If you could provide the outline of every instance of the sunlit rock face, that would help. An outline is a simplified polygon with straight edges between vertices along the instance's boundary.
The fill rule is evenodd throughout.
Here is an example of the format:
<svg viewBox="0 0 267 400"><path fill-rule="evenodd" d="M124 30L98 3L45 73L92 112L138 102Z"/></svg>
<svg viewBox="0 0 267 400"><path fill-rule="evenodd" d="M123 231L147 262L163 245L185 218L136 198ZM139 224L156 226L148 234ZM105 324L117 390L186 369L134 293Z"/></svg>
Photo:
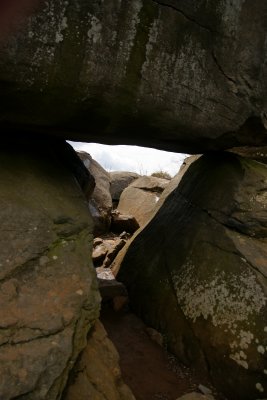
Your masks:
<svg viewBox="0 0 267 400"><path fill-rule="evenodd" d="M265 0L248 1L238 0L234 2L219 0L212 2L205 0L190 2L182 0L108 0L103 2L75 0L49 0L40 2L30 17L25 19L1 45L0 57L1 105L0 119L2 124L9 128L30 129L38 133L44 131L71 139L112 143L130 143L147 145L178 151L193 152L237 146L266 144L265 118L266 110L266 12L267 5Z"/></svg>
<svg viewBox="0 0 267 400"><path fill-rule="evenodd" d="M231 400L237 399L246 400L266 398L267 390L266 380L267 368L266 360L267 344L267 224L266 211L267 169L266 165L236 157L229 154L204 155L189 166L177 187L172 190L152 219L131 243L122 262L118 278L127 285L132 306L150 325L164 333L172 350L185 362L209 373L215 385Z"/></svg>

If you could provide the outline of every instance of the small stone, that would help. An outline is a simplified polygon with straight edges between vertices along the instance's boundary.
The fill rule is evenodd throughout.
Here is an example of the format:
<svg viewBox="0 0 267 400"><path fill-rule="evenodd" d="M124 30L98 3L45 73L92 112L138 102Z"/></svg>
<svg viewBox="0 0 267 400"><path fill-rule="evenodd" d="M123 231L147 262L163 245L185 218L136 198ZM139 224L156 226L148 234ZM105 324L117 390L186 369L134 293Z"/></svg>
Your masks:
<svg viewBox="0 0 267 400"><path fill-rule="evenodd" d="M80 289L76 291L76 294L82 296L84 294L83 290Z"/></svg>
<svg viewBox="0 0 267 400"><path fill-rule="evenodd" d="M257 384L255 385L257 390L262 393L263 391L264 393L264 389L261 383L257 382L259 383L255 383Z"/></svg>
<svg viewBox="0 0 267 400"><path fill-rule="evenodd" d="M211 395L212 393L212 391L207 387L201 384L199 384L198 389L205 395Z"/></svg>
<svg viewBox="0 0 267 400"><path fill-rule="evenodd" d="M115 278L110 268L108 268L98 267L100 268L96 268L97 278L104 280L114 280Z"/></svg>
<svg viewBox="0 0 267 400"><path fill-rule="evenodd" d="M125 240L129 239L129 238L131 235L125 231L124 231L118 236L122 239L127 239Z"/></svg>

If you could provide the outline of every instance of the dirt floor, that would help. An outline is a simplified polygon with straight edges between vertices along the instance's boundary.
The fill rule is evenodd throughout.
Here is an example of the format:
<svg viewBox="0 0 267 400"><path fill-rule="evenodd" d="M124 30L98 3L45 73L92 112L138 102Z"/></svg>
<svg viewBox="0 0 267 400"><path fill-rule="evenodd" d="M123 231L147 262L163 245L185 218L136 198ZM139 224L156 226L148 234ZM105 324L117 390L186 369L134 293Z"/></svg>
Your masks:
<svg viewBox="0 0 267 400"><path fill-rule="evenodd" d="M199 392L198 388L199 384L205 385L211 389L216 400L223 400L222 396L215 392L210 383L199 380L193 372L178 362L176 358L169 353L161 346L153 340L152 340L144 323L133 314L129 312L117 313L106 307L102 312L101 320L120 355L120 362L122 373L124 380L132 390L137 400L174 400L186 393L194 391Z"/></svg>

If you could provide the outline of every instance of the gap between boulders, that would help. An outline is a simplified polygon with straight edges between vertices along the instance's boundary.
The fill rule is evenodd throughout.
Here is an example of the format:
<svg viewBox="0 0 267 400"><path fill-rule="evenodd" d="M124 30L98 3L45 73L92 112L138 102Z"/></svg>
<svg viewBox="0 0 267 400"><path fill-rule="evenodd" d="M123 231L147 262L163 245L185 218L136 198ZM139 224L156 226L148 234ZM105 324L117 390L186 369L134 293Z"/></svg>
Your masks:
<svg viewBox="0 0 267 400"><path fill-rule="evenodd" d="M112 309L111 305L106 303L102 308L101 319L110 339L115 346L120 356L120 365L124 382L130 387L137 400L175 400L186 393L206 391L207 388L211 390L213 398L217 400L225 400L225 398L214 389L209 381L206 380L200 373L188 368L178 361L177 358L167 351L164 341L164 337L157 331L147 326L134 314L128 309L121 310L117 312Z"/></svg>

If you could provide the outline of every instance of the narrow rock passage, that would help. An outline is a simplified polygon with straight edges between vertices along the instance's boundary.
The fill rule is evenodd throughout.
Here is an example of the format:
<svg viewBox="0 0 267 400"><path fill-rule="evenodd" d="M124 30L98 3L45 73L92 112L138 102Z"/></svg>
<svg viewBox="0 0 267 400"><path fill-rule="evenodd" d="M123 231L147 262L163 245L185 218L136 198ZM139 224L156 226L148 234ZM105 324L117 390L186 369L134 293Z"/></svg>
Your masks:
<svg viewBox="0 0 267 400"><path fill-rule="evenodd" d="M174 400L186 393L195 391L199 392L198 386L201 384L211 388L215 399L220 400L225 399L216 393L209 382L199 378L190 370L181 364L159 344L152 340L147 328L143 322L133 314L129 312L115 312L109 308L103 308L101 319L110 338L119 352L120 358L120 364L124 381L132 390L137 400Z"/></svg>

